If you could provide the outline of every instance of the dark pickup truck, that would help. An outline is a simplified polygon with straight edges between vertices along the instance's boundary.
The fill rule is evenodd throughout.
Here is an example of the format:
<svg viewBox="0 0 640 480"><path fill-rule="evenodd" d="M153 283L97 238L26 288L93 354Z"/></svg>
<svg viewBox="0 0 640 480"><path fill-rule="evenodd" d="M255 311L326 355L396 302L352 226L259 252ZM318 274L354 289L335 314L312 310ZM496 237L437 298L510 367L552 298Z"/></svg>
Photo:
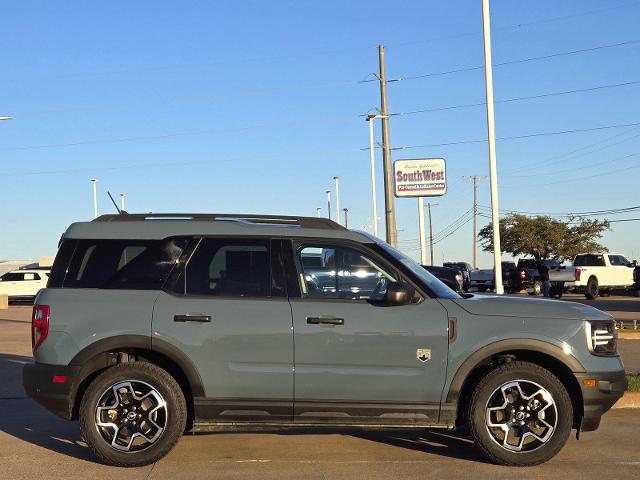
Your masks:
<svg viewBox="0 0 640 480"><path fill-rule="evenodd" d="M507 272L506 291L510 293L526 290L531 295L539 295L543 292L540 277L535 259L519 259L516 268ZM549 274L551 283L551 289L550 293L552 297L561 298L564 291L564 286L565 282L575 280L575 274L573 269L568 269L560 264L557 260L552 259L548 259L543 261L549 270Z"/></svg>

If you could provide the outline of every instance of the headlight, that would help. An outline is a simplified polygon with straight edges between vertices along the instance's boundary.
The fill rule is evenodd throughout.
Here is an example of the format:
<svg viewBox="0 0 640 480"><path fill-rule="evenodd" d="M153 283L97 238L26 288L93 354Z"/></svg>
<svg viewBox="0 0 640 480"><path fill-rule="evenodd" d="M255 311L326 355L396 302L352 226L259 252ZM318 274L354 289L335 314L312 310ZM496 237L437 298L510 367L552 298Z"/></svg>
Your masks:
<svg viewBox="0 0 640 480"><path fill-rule="evenodd" d="M586 321L585 326L589 350L592 354L602 356L613 356L617 355L617 333L615 329L615 324L613 320L609 321Z"/></svg>

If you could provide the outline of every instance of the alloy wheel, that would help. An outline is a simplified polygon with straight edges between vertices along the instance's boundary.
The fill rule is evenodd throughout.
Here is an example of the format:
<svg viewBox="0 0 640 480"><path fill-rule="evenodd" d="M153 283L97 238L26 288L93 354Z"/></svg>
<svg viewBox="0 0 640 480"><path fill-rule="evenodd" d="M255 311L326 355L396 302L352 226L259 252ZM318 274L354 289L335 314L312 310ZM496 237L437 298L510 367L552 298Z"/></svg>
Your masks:
<svg viewBox="0 0 640 480"><path fill-rule="evenodd" d="M515 380L503 384L492 392L486 405L486 427L493 441L503 448L513 452L529 452L537 449L549 441L556 429L558 422L558 414L555 401L552 396L545 388L534 382L527 380Z"/></svg>
<svg viewBox="0 0 640 480"><path fill-rule="evenodd" d="M159 392L153 387L145 382L134 380L126 380L113 385L104 391L96 405L95 412L96 428L104 440L114 449L125 452L137 452L147 449L160 438L167 424L168 415L167 404Z"/></svg>

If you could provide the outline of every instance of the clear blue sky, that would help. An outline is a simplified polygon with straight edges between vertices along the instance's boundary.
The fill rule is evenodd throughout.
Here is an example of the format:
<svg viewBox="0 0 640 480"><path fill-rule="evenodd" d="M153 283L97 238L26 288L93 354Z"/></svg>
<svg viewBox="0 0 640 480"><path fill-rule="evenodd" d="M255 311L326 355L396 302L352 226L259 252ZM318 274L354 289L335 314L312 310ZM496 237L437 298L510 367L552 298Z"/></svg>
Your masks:
<svg viewBox="0 0 640 480"><path fill-rule="evenodd" d="M246 212L315 215L335 174L341 177L341 205L349 208L351 226L359 228L370 224L369 182L367 126L361 115L380 104L376 83L357 83L377 69L377 43L387 44L387 68L389 79L482 65L481 0L421 1L270 1L161 1L59 2L23 0L4 2L0 25L0 114L15 116L12 121L0 123L0 259L26 258L55 253L57 241L68 224L92 217L90 179L98 177L100 212L113 212L105 192L126 192L128 211ZM637 189L640 160L640 149L640 126L497 142L501 208L549 212L587 211L640 205ZM639 40L640 2L583 0L522 2L492 0L494 63ZM640 84L495 105L498 138L640 122ZM640 43L494 68L496 100L640 81ZM460 176L489 173L486 143L465 144L394 151L394 158L446 157L450 191L433 211L434 233L440 232L471 208L472 188ZM481 106L395 117L391 124L392 145L398 147L483 139L486 135L485 109ZM389 84L390 109L395 112L482 102L484 98L482 69ZM417 200L400 198L397 204L401 246L412 255L417 255ZM604 240L608 248L638 258L640 222L616 223ZM436 260L471 260L471 223L436 245ZM480 188L480 204L489 205L488 182ZM482 253L480 265L489 265L490 255Z"/></svg>

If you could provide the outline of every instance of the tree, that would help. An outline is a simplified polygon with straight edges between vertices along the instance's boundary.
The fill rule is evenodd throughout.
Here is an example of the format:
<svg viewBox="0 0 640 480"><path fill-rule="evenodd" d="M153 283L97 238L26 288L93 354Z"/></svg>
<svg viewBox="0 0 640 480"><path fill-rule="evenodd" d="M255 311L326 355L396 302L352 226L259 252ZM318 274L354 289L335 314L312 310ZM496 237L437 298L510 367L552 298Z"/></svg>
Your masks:
<svg viewBox="0 0 640 480"><path fill-rule="evenodd" d="M598 241L610 226L607 220L600 221L578 217L569 219L565 221L546 216L530 217L518 214L510 214L500 219L501 250L514 256L527 255L539 259L555 258L560 261L573 258L576 254L592 251L608 251ZM479 231L478 235L480 243L485 251L493 251L493 235L492 224L488 224Z"/></svg>

